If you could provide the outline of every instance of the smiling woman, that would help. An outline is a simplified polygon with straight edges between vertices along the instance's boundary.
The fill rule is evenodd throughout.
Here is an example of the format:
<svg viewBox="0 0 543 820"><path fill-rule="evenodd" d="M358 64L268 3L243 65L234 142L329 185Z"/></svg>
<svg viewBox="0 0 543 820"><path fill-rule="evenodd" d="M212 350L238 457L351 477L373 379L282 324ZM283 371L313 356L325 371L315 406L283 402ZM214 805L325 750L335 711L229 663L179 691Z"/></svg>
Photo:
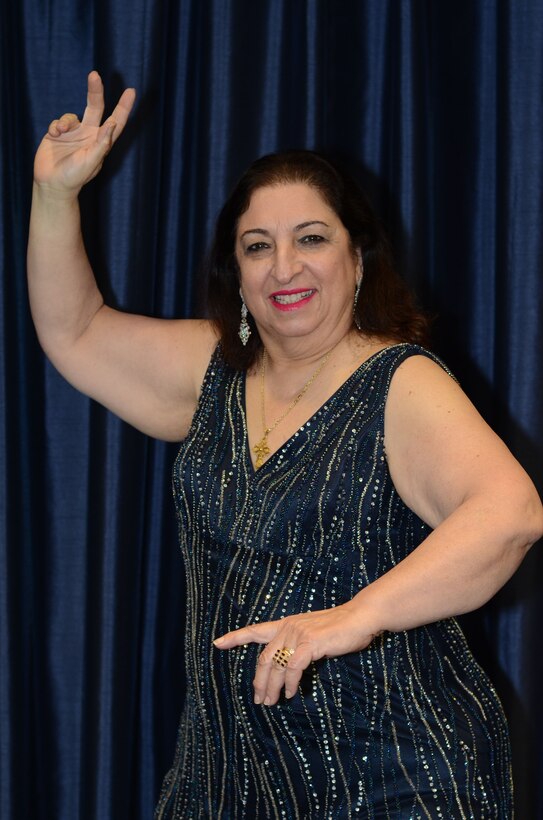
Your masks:
<svg viewBox="0 0 543 820"><path fill-rule="evenodd" d="M52 122L37 152L28 259L30 299L39 338L55 365L72 383L150 435L183 440L172 474L187 583L186 659L187 693L174 763L164 782L155 818L260 818L441 817L510 819L512 808L509 745L504 715L493 687L473 658L454 616L482 605L506 582L543 529L543 511L530 479L476 411L442 363L420 345L427 325L392 266L385 238L366 201L352 182L318 154L302 151L263 157L244 175L220 214L210 260L210 321L166 321L124 314L103 305L81 238L77 196L83 184L96 175L129 116L135 92L127 90L103 126L103 88L98 74L91 72L84 119L68 114Z"/></svg>
<svg viewBox="0 0 543 820"><path fill-rule="evenodd" d="M239 218L236 256L240 273L240 288L245 302L256 324L265 349L271 352L274 345L289 355L322 354L350 331L352 324L353 302L357 284L362 277L361 253L351 247L349 235L337 216L314 189L303 183L260 188L253 194L249 209Z"/></svg>
<svg viewBox="0 0 543 820"><path fill-rule="evenodd" d="M349 253L351 258L344 263L360 267L349 283L350 314L357 281L364 293L354 306L355 323L362 332L384 339L424 344L428 342L428 323L424 313L415 306L412 295L394 268L386 235L363 193L353 179L318 154L308 151L290 151L263 157L256 161L241 178L218 217L215 235L208 262L208 306L221 339L225 360L237 368L246 369L255 362L262 348L262 341L254 319L248 318L252 336L246 347L241 344L238 334L240 303L240 273L245 259L248 263L255 255L260 263L272 255L291 253L297 247L300 253L323 253L319 245L332 246L338 252ZM284 236L278 237L284 248L275 245L273 218L277 227L291 230L290 250ZM276 295L286 291L286 302L298 284L291 282L288 265L286 275L289 287L277 287ZM290 210L290 224L286 224L287 206ZM349 248L337 246L345 239ZM275 263L282 264L283 260L278 256ZM266 202L275 212L268 211Z"/></svg>

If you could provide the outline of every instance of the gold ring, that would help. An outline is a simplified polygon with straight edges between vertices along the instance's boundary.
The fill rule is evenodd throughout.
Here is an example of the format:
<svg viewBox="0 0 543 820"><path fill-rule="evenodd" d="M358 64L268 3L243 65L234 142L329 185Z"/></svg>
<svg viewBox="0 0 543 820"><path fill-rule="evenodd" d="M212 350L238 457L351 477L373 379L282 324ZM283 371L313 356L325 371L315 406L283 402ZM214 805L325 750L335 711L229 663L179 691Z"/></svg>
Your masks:
<svg viewBox="0 0 543 820"><path fill-rule="evenodd" d="M278 668L283 669L287 667L289 659L294 653L295 649L285 647L277 650L274 654L272 660L273 662Z"/></svg>

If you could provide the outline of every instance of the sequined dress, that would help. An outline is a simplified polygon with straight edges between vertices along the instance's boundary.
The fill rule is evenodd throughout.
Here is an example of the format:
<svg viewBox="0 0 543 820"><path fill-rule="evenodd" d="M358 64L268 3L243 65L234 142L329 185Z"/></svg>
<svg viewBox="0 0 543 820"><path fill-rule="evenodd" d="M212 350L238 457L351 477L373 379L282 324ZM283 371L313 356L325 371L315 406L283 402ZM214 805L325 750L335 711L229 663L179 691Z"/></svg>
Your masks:
<svg viewBox="0 0 543 820"><path fill-rule="evenodd" d="M392 374L405 357L426 352L414 345L392 345L368 359L300 429L255 472L248 452L244 374L226 367L218 347L209 366L192 426L175 462L173 482L187 582L186 672L188 689L173 766L164 781L155 820L274 818L376 818L511 818L512 808L508 733L501 705L486 675L476 663L454 618L405 632L383 634L364 651L318 662L305 673L298 695L271 707L253 704L252 684L259 648L253 644L225 652L214 648L212 638L248 624L342 604L402 559L427 536L429 529L400 499L389 476L384 449L384 407Z"/></svg>

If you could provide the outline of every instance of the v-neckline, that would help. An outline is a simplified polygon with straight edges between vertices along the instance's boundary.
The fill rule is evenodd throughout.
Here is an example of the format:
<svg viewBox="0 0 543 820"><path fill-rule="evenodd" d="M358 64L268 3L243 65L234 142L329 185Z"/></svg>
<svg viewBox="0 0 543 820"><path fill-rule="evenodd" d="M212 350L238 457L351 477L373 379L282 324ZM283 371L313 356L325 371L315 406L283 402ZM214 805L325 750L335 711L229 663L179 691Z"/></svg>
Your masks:
<svg viewBox="0 0 543 820"><path fill-rule="evenodd" d="M387 346L377 351L364 360L310 416L275 450L271 453L259 469L255 467L251 454L252 449L249 440L249 436L247 416L246 389L246 370L241 375L241 408L243 416L245 458L250 469L252 479L266 471L266 467L274 461L278 453L291 446L292 441L319 415L326 409L331 402L335 401L338 395L359 373L363 369L379 356L385 352L397 347L403 346L408 343L402 342Z"/></svg>

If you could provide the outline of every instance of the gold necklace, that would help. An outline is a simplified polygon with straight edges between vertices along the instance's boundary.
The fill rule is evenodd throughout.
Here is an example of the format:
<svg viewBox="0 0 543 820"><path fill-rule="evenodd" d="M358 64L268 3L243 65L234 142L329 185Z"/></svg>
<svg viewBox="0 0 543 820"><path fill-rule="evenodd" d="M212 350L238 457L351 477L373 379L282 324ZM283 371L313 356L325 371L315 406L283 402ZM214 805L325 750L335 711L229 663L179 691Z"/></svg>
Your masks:
<svg viewBox="0 0 543 820"><path fill-rule="evenodd" d="M270 427L266 427L265 414L265 399L264 392L265 374L267 359L267 352L264 347L260 372L261 377L260 381L261 405L261 413L263 432L262 439L254 445L253 450L256 454L256 461L255 465L256 469L261 467L270 452L267 442L268 435L277 427L298 403L321 372L336 345L334 345L321 359L315 371L283 413L275 421Z"/></svg>

